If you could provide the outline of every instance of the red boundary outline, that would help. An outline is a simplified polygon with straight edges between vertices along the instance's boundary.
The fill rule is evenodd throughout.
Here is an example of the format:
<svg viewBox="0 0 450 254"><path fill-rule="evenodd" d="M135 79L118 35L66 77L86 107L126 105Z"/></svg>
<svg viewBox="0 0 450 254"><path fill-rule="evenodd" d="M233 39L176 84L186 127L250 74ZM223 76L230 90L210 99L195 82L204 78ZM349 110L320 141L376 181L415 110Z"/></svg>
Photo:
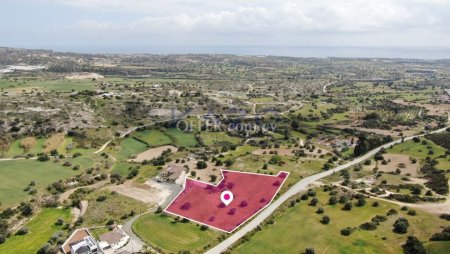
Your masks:
<svg viewBox="0 0 450 254"><path fill-rule="evenodd" d="M222 232L231 233L233 232L248 221L254 217L272 203L279 191L290 174L290 172L283 171L279 171L277 175L270 175L258 173L246 172L237 171L220 169L221 174L223 178L216 184L211 183L189 178L189 180L209 185L216 187L225 179L223 173L224 171L229 172L233 172L237 173L246 174L260 175L268 177L278 177L282 173L287 174L277 190L270 201L263 207L240 224L233 229L234 230L228 231L212 226L206 223L197 221L185 216L168 211L167 209L178 197L180 195L184 192L186 186L186 182L188 178L187 174L185 177L182 191L168 204L164 210L165 213L181 217L197 223L203 225L210 227Z"/></svg>

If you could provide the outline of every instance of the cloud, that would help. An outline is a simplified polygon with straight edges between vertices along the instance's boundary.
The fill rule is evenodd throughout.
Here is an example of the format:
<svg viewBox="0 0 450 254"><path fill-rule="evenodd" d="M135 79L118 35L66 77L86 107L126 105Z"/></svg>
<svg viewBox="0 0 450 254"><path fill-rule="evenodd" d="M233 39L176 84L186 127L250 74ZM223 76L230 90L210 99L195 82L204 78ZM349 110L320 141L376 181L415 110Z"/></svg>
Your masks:
<svg viewBox="0 0 450 254"><path fill-rule="evenodd" d="M78 43L86 45L105 43L127 45L157 44L162 45L170 44L213 45L289 45L313 46L317 45L328 46L403 46L450 46L450 0L245 0L105 0L35 0L33 5L40 3L43 9L50 6L62 13L70 13L70 18L61 18L56 22L49 21L47 25L35 25L30 20L28 40L33 41L33 29L38 30L42 37L47 37L49 41L57 41L61 44L68 43ZM12 2L23 2L26 0L4 0Z"/></svg>
<svg viewBox="0 0 450 254"><path fill-rule="evenodd" d="M90 21L92 25L101 28L119 28L130 31L141 32L165 32L198 33L204 32L213 33L270 33L323 32L373 32L418 29L434 29L447 26L445 13L436 9L443 6L448 9L448 1L435 0L430 4L420 0L411 0L407 1L399 0L394 1L384 0L373 1L363 0L320 0L303 0L299 1L286 1L269 9L267 2L264 6L238 6L231 10L215 10L197 14L182 12L169 15L152 15L127 23L117 23L111 22L107 26ZM128 1L104 0L82 1L76 5L83 6L108 6L112 8L120 8L129 9L133 6L152 5L146 1L132 0L133 5ZM58 1L69 2L65 0Z"/></svg>

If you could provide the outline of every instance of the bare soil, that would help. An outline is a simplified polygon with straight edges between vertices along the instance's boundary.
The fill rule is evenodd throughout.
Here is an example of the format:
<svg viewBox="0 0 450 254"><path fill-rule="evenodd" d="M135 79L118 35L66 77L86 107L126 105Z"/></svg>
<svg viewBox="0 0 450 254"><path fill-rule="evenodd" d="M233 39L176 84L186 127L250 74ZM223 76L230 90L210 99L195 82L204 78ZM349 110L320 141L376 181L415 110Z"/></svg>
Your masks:
<svg viewBox="0 0 450 254"><path fill-rule="evenodd" d="M418 174L419 164L417 161L415 164L411 163L410 158L408 155L398 154L384 154L383 157L384 157L386 161L391 161L386 165L382 165L380 162L378 165L379 171L390 172L395 172L397 168L401 170L401 175L405 175L409 173L412 177L416 177Z"/></svg>
<svg viewBox="0 0 450 254"><path fill-rule="evenodd" d="M154 148L149 149L137 155L136 158L129 160L131 161L140 163L144 161L145 160L151 160L158 157L162 154L162 152L168 149L171 149L172 153L174 153L178 151L178 148L174 146L168 145L164 146L162 146Z"/></svg>

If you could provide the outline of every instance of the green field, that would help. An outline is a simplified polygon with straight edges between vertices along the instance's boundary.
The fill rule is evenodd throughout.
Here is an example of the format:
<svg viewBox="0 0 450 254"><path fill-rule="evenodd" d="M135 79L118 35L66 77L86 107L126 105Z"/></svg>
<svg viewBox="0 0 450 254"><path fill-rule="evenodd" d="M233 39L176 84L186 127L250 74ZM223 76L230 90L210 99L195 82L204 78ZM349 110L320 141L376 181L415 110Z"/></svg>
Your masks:
<svg viewBox="0 0 450 254"><path fill-rule="evenodd" d="M441 230L440 226L450 225L450 223L428 214L417 211L417 216L408 216L405 211L400 211L400 206L381 201L379 207L371 207L372 201L368 199L365 207L353 207L352 211L342 211L342 204L331 206L327 204L329 198L328 194L318 190L317 197L320 205L310 207L308 201L302 201L293 208L288 208L281 214L277 212L275 224L264 226L262 231L257 232L246 242L235 249L231 253L291 253L295 254L302 253L307 248L314 248L316 253L401 253L401 244L405 242L408 235L413 235L422 241L427 241L432 234ZM381 223L375 231L366 231L358 229L349 236L342 236L339 231L346 227L357 227L361 224L368 221L376 215L385 215L390 208L395 208L400 214L388 216L388 220ZM397 234L392 231L392 225L400 215L408 219L410 226L407 234ZM323 225L320 221L322 215L314 213L319 206L325 209L324 213L332 219L329 225Z"/></svg>
<svg viewBox="0 0 450 254"><path fill-rule="evenodd" d="M4 207L12 206L22 201L25 201L31 198L29 194L23 190L31 181L35 181L38 192L43 190L52 182L62 179L66 179L79 173L79 172L67 167L63 167L60 163L55 163L50 161L46 162L41 162L34 160L27 160L4 161L0 162L2 177L0 177L0 201ZM77 158L80 162L85 160L81 158Z"/></svg>
<svg viewBox="0 0 450 254"><path fill-rule="evenodd" d="M152 147L156 147L164 145L172 144L172 140L163 132L159 130L147 130L143 131L140 131L135 133L133 136L143 141Z"/></svg>
<svg viewBox="0 0 450 254"><path fill-rule="evenodd" d="M177 146L184 147L192 147L197 145L198 144L196 139L195 138L194 134L181 131L177 129L173 128L169 129L168 128L165 132L174 142Z"/></svg>
<svg viewBox="0 0 450 254"><path fill-rule="evenodd" d="M176 253L184 250L188 250L192 253L199 253L203 251L203 247L209 244L214 245L219 233L210 229L203 231L195 223L180 223L172 224L173 218L162 214L145 214L138 219L133 225L133 231L143 239L144 241L153 246L157 246L168 252L172 252Z"/></svg>
<svg viewBox="0 0 450 254"><path fill-rule="evenodd" d="M125 162L117 162L113 167L111 173L116 173L125 177L128 176L128 175L130 171L130 167L132 168L136 166L136 165L131 163Z"/></svg>
<svg viewBox="0 0 450 254"><path fill-rule="evenodd" d="M93 81L88 79L86 80L69 80L65 79L55 80L45 80L41 79L37 80L28 80L20 79L16 82L11 80L0 79L0 88L4 88L6 91L10 89L13 90L20 90L28 88L35 88L44 90L48 91L69 92L73 90L77 91L88 90L94 90L96 86L100 81Z"/></svg>
<svg viewBox="0 0 450 254"><path fill-rule="evenodd" d="M120 150L118 151L113 151L114 156L119 160L126 160L130 158L132 156L134 156L148 149L148 146L144 143L137 140L133 138L126 138L122 140L121 141L120 146Z"/></svg>
<svg viewBox="0 0 450 254"><path fill-rule="evenodd" d="M220 144L220 142L228 142L234 144L239 144L241 141L241 139L237 137L232 137L228 135L224 132L201 132L201 134L200 135L204 143L208 146L212 146Z"/></svg>
<svg viewBox="0 0 450 254"><path fill-rule="evenodd" d="M6 157L10 158L15 156L18 155L23 155L31 153L32 154L36 154L44 151L44 147L46 139L42 138L37 138L36 141L35 146L31 147L29 151L23 151L25 150L21 147L21 143L22 139L16 140L11 143L6 153Z"/></svg>
<svg viewBox="0 0 450 254"><path fill-rule="evenodd" d="M58 219L62 219L66 222L70 222L71 217L69 208L65 210L61 209L44 209L34 217L25 225L28 229L29 233L21 236L17 235L14 235L7 239L5 243L0 244L0 253L17 254L35 254L43 244L45 244L55 232L62 231L62 226L58 226L54 224Z"/></svg>
<svg viewBox="0 0 450 254"><path fill-rule="evenodd" d="M388 149L388 153L401 154L405 154L418 159L423 160L428 156L432 158L436 158L439 163L435 166L438 169L446 170L450 168L450 162L448 158L437 158L441 155L445 154L446 149L436 144L430 140L421 137L421 141L426 139L427 143L426 146L420 142L416 143L412 141L408 141L400 144L395 145L392 149ZM434 153L431 155L428 154L428 145Z"/></svg>

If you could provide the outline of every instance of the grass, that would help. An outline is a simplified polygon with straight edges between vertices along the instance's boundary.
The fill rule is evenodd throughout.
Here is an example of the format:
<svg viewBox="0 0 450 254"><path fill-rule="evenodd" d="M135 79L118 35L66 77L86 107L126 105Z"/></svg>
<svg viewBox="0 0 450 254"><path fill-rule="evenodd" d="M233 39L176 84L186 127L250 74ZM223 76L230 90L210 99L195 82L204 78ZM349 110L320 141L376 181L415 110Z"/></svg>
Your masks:
<svg viewBox="0 0 450 254"><path fill-rule="evenodd" d="M188 250L192 253L198 253L203 252L203 247L209 244L213 245L219 235L220 234L210 229L203 231L200 229L198 225L191 223L171 223L175 219L163 214L145 214L138 219L133 225L133 231L144 240L144 241L153 246L157 246L167 252L177 253L178 251Z"/></svg>
<svg viewBox="0 0 450 254"><path fill-rule="evenodd" d="M136 200L119 194L113 194L109 191L97 191L89 194L86 198L89 202L88 208L84 217L84 225L89 227L90 226L101 226L106 224L109 220L113 220L117 223L122 223L129 218L122 217L125 215L129 215L133 211L137 214L145 212L148 208L147 205L142 202ZM101 201L97 201L98 196L105 196L107 200Z"/></svg>
<svg viewBox="0 0 450 254"><path fill-rule="evenodd" d="M89 90L95 90L97 84L105 80L98 81L86 80L69 80L65 79L51 80L29 80L19 79L16 83L12 80L8 80L0 79L0 88L4 88L6 91L10 89L15 90L19 89L20 90L27 88L33 88L42 89L48 91L71 92L72 90L76 91Z"/></svg>
<svg viewBox="0 0 450 254"><path fill-rule="evenodd" d="M172 140L163 132L159 130L148 130L144 131L136 132L133 136L143 141L152 147L156 147L164 145L172 144Z"/></svg>
<svg viewBox="0 0 450 254"><path fill-rule="evenodd" d="M56 163L50 161L46 162L41 162L34 160L16 160L12 161L4 161L0 162L0 166L2 174L0 178L0 202L6 207L15 205L32 197L22 190L32 181L36 181L36 186L32 187L38 190L38 192L43 190L52 182L62 179L66 179L79 173L80 172L62 166L62 162ZM87 161L80 157L79 160ZM77 165L74 162L73 165Z"/></svg>
<svg viewBox="0 0 450 254"><path fill-rule="evenodd" d="M418 211L416 216L408 216L405 211L401 211L399 206L379 200L379 207L371 207L373 201L368 200L365 207L355 207L350 211L342 211L342 204L331 206L326 204L329 197L327 193L317 190L318 206L314 207L308 205L309 201L302 201L293 208L284 207L285 211L275 215L274 224L265 226L246 242L235 249L231 253L301 253L307 248L314 248L317 253L401 253L401 244L405 242L408 235L413 235L422 241L427 241L432 234L441 230L440 227L450 224L431 215ZM376 215L385 215L390 208L395 208L400 214L389 216L387 221L381 223L375 231L365 231L358 229L349 236L342 236L339 231L346 227L357 227L361 224L368 221ZM392 231L392 225L399 216L406 217L409 221L410 226L407 234L397 234ZM318 207L323 207L326 213L331 219L330 225L323 225L320 221L322 216L315 213Z"/></svg>
<svg viewBox="0 0 450 254"><path fill-rule="evenodd" d="M125 162L117 162L112 169L111 173L116 173L125 177L129 175L130 169L130 167L133 168L137 165L131 163Z"/></svg>
<svg viewBox="0 0 450 254"><path fill-rule="evenodd" d="M206 146L211 146L220 145L221 142L229 142L233 144L239 144L241 141L241 139L236 137L232 137L228 135L224 132L202 132L200 135L202 139Z"/></svg>
<svg viewBox="0 0 450 254"><path fill-rule="evenodd" d="M426 245L426 249L428 254L447 254L450 249L450 241L439 241L437 242L431 242L430 244Z"/></svg>
<svg viewBox="0 0 450 254"><path fill-rule="evenodd" d="M121 139L120 147L120 151L115 153L114 156L119 160L124 160L128 159L132 156L136 155L148 149L148 146L144 143L137 140L133 138L126 138L122 140Z"/></svg>
<svg viewBox="0 0 450 254"><path fill-rule="evenodd" d="M35 254L43 244L45 244L56 231L61 231L63 226L58 226L54 224L58 219L62 219L66 222L70 222L71 217L69 208L65 210L61 209L52 208L50 209L44 209L29 221L25 226L29 229L29 233L21 236L17 235L14 235L8 238L6 242L0 245L0 253L17 254Z"/></svg>
<svg viewBox="0 0 450 254"><path fill-rule="evenodd" d="M425 145L420 142L418 143L413 142L415 141L409 141L399 144L395 145L392 149L388 149L388 152L391 153L400 154L404 154L421 159L425 159L427 156L436 157L445 153L446 150L440 146L429 140L423 138L421 138L421 141L426 140L427 144ZM431 150L435 153L433 155L429 155L427 154L428 150L427 146L431 146Z"/></svg>
<svg viewBox="0 0 450 254"><path fill-rule="evenodd" d="M192 147L197 145L198 143L194 135L195 134L184 132L174 128L170 128L165 131L165 135L166 133L174 142L177 146L184 147Z"/></svg>

